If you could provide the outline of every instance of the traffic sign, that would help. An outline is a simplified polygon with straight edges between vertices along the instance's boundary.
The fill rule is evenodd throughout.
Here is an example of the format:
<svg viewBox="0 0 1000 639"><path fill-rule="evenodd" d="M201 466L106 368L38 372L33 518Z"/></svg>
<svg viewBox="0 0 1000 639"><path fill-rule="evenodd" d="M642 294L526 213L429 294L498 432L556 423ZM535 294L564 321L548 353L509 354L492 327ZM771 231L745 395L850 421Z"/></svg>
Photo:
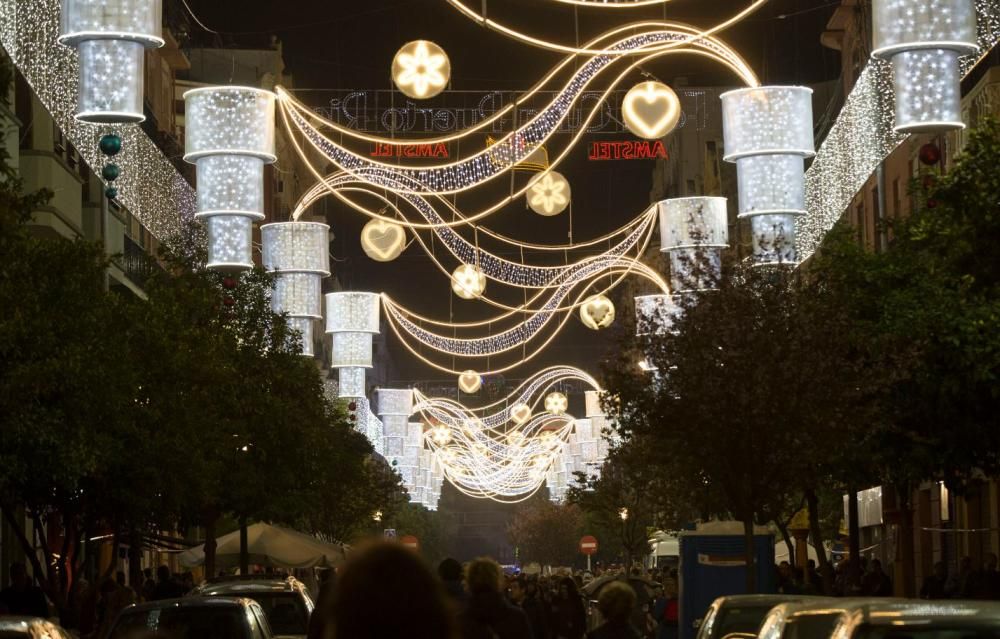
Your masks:
<svg viewBox="0 0 1000 639"><path fill-rule="evenodd" d="M598 540L592 536L588 535L581 538L579 545L579 549L582 554L589 556L596 554L598 550Z"/></svg>
<svg viewBox="0 0 1000 639"><path fill-rule="evenodd" d="M410 535L406 535L401 538L400 541L403 545L416 551L419 547L419 543L417 537Z"/></svg>

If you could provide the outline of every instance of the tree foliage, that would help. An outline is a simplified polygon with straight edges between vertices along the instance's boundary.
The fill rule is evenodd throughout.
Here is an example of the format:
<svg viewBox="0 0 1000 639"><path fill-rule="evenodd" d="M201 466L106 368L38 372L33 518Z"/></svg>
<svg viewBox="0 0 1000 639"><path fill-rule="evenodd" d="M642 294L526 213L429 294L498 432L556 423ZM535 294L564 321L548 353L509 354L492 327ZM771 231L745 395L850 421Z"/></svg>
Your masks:
<svg viewBox="0 0 1000 639"><path fill-rule="evenodd" d="M522 564L536 562L542 565L563 566L573 566L579 556L578 545L583 532L583 519L581 510L574 504L555 504L546 499L534 498L517 511L507 530L509 541L518 551Z"/></svg>

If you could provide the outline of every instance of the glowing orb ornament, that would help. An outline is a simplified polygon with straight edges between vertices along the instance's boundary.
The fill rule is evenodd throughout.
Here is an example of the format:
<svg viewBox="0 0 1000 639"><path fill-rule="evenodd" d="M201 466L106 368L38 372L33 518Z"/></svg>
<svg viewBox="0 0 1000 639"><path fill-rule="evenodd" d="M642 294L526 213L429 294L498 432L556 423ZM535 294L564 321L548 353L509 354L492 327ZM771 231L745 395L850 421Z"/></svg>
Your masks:
<svg viewBox="0 0 1000 639"><path fill-rule="evenodd" d="M363 250L371 259L382 262L388 262L397 258L406 247L406 236L404 228L400 225L377 219L371 219L363 228L361 232L361 245Z"/></svg>
<svg viewBox="0 0 1000 639"><path fill-rule="evenodd" d="M593 295L585 299L580 308L580 317L585 326L594 330L598 330L607 327L614 321L615 315L615 307L609 298L602 294Z"/></svg>
<svg viewBox="0 0 1000 639"><path fill-rule="evenodd" d="M455 294L464 299L474 299L479 297L484 293L486 286L486 277L482 270L472 265L462 265L455 269L451 277L452 281L452 289Z"/></svg>
<svg viewBox="0 0 1000 639"><path fill-rule="evenodd" d="M625 126L636 136L647 139L659 139L670 133L678 124L681 114L681 107L676 93L667 85L654 81L647 81L636 85L627 92L623 100L622 109Z"/></svg>
<svg viewBox="0 0 1000 639"><path fill-rule="evenodd" d="M518 403L513 406L510 411L510 415L511 421L517 425L522 425L530 419L532 414L532 409L528 404L522 403Z"/></svg>
<svg viewBox="0 0 1000 639"><path fill-rule="evenodd" d="M562 392L552 392L545 397L544 404L546 411L554 415L562 415L566 413L568 409L568 399Z"/></svg>
<svg viewBox="0 0 1000 639"><path fill-rule="evenodd" d="M395 55L392 65L392 75L394 83L407 96L416 99L425 99L437 96L447 85L450 78L450 62L444 50L435 43L425 40L416 40L405 44Z"/></svg>
<svg viewBox="0 0 1000 639"><path fill-rule="evenodd" d="M441 446L447 445L451 439L450 429L447 426L441 425L433 428L431 431L431 436L435 443Z"/></svg>
<svg viewBox="0 0 1000 639"><path fill-rule="evenodd" d="M481 376L475 371L470 369L471 370L465 370L458 378L458 387L464 392L470 394L474 394L481 388L482 382Z"/></svg>
<svg viewBox="0 0 1000 639"><path fill-rule="evenodd" d="M555 171L547 171L535 176L530 182L527 194L527 202L532 211L543 216L552 216L557 215L566 209L569 204L571 195L570 185L563 175Z"/></svg>

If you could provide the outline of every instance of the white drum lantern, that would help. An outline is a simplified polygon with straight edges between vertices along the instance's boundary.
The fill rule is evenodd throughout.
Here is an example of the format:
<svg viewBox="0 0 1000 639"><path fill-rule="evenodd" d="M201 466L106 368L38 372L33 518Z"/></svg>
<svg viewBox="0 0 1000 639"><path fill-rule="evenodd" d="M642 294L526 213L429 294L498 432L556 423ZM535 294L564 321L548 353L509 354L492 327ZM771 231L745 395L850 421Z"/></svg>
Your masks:
<svg viewBox="0 0 1000 639"><path fill-rule="evenodd" d="M672 296L668 294L651 294L653 295L636 296L634 300L636 319L636 335L640 336L661 331L670 331L674 322L683 310L674 301Z"/></svg>
<svg viewBox="0 0 1000 639"><path fill-rule="evenodd" d="M372 368L372 335L379 333L380 307L381 298L377 293L357 292L336 292L325 295L326 317L326 332L330 334L332 346L330 367L338 369L340 381L340 397L363 397L365 393L365 368ZM306 248L309 244L304 242L298 245L303 253L310 253ZM327 248L324 244L324 253Z"/></svg>
<svg viewBox="0 0 1000 639"><path fill-rule="evenodd" d="M739 195L739 218L749 217L754 234L754 259L757 264L795 263L795 217L805 214L804 159L815 155L812 114L812 90L805 87L783 86L767 86L730 91L722 95L725 160L736 163ZM759 235L769 229L769 234Z"/></svg>
<svg viewBox="0 0 1000 639"><path fill-rule="evenodd" d="M979 48L977 41L976 8L973 0L873 0L873 56L890 61L892 65L896 110L895 130L906 133L942 131L964 127L961 117L959 56L977 53Z"/></svg>
<svg viewBox="0 0 1000 639"><path fill-rule="evenodd" d="M59 43L77 48L79 55L79 90L76 118L82 121L97 123L135 123L144 121L144 49L163 47L161 0L62 0Z"/></svg>
<svg viewBox="0 0 1000 639"><path fill-rule="evenodd" d="M286 222L261 225L262 262L265 269L276 271L277 278L272 296L272 309L277 313L287 313L293 326L302 332L302 355L313 356L313 321L322 317L321 280L329 275L329 227L325 224L310 222Z"/></svg>
<svg viewBox="0 0 1000 639"><path fill-rule="evenodd" d="M208 237L208 267L220 270L238 270L252 268L252 222L264 218L263 174L264 165L275 161L275 126L274 117L275 95L268 91L248 87L224 86L193 89L185 93L185 161L195 164L198 190L198 208L196 216L206 224Z"/></svg>
<svg viewBox="0 0 1000 639"><path fill-rule="evenodd" d="M728 247L728 218L726 197L689 197L664 200L658 203L661 240L661 251L669 253L671 266L671 287L674 292L710 290L714 287L721 273L721 249Z"/></svg>

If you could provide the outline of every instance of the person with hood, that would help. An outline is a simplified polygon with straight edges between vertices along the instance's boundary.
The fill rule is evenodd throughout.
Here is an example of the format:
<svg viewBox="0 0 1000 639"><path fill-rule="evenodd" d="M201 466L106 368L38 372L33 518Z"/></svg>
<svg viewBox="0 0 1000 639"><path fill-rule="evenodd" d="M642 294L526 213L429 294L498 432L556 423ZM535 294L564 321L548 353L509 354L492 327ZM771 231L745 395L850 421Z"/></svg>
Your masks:
<svg viewBox="0 0 1000 639"><path fill-rule="evenodd" d="M499 565L493 559L481 558L473 561L468 565L466 573L466 584L469 597L464 608L459 617L462 639L534 639L527 615L523 610L507 602L501 592L503 574Z"/></svg>

